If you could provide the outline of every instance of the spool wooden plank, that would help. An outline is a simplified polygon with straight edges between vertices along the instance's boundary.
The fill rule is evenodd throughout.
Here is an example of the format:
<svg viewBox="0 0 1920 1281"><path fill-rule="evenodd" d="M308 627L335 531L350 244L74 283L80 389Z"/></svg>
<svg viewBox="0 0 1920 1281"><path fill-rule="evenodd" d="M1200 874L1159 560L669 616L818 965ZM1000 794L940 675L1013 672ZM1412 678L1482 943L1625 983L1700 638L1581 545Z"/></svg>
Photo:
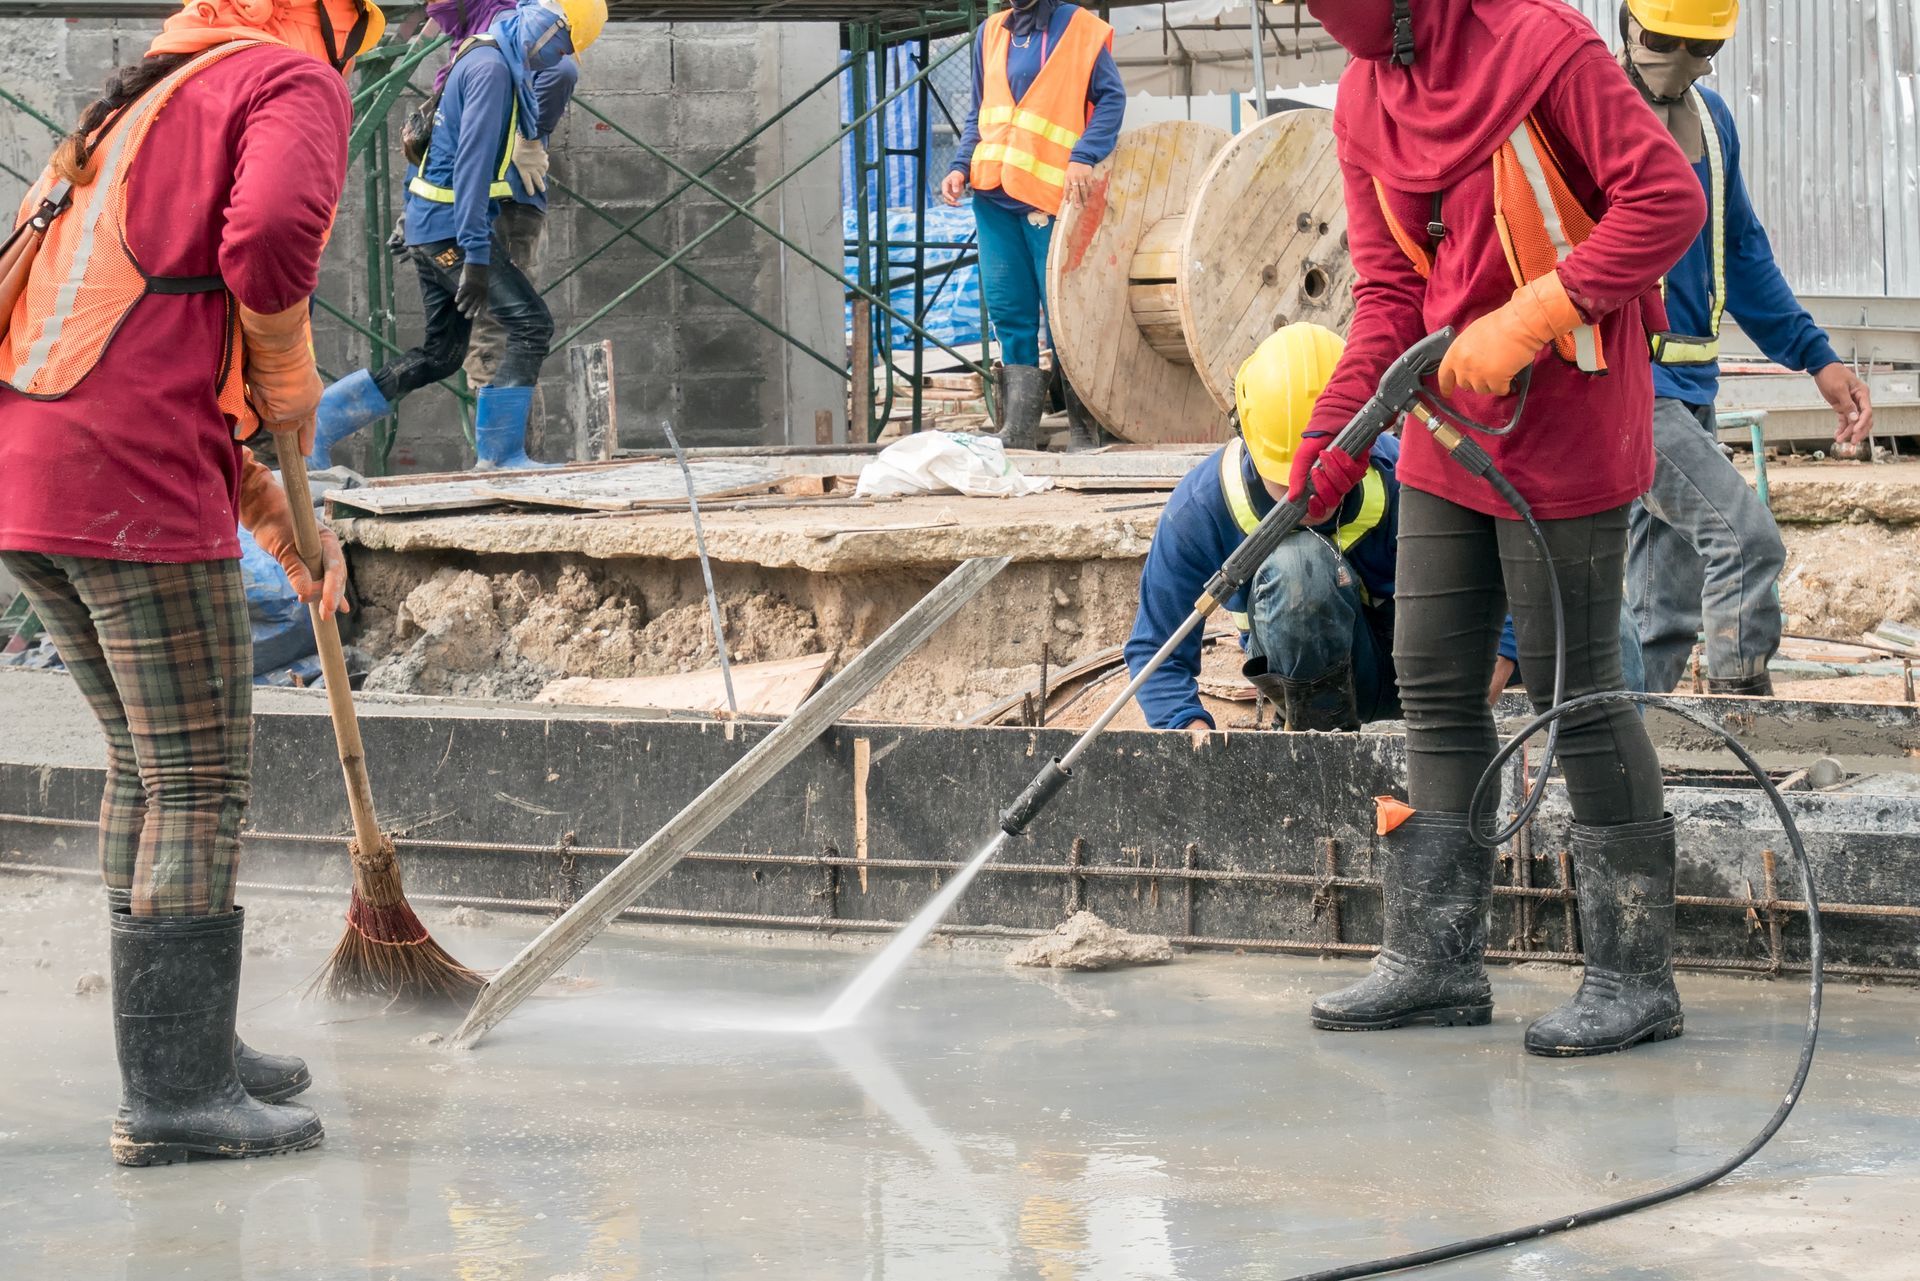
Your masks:
<svg viewBox="0 0 1920 1281"><path fill-rule="evenodd" d="M1223 411L1232 406L1233 382L1239 367L1265 337L1289 322L1313 320L1344 335L1353 315L1353 273L1345 242L1346 215L1329 111L1301 109L1275 115L1237 136L1214 155L1186 220L1179 285L1183 328L1197 373L1213 404Z"/></svg>
<svg viewBox="0 0 1920 1281"><path fill-rule="evenodd" d="M1193 121L1165 122L1123 133L1112 155L1096 169L1094 194L1084 205L1067 208L1056 222L1049 257L1047 314L1053 344L1080 397L1103 426L1122 440L1140 443L1202 443L1226 438L1227 422L1191 366L1173 363L1154 350L1135 322L1128 300L1133 259L1148 231L1165 218L1186 215L1208 160L1230 140L1226 131Z"/></svg>

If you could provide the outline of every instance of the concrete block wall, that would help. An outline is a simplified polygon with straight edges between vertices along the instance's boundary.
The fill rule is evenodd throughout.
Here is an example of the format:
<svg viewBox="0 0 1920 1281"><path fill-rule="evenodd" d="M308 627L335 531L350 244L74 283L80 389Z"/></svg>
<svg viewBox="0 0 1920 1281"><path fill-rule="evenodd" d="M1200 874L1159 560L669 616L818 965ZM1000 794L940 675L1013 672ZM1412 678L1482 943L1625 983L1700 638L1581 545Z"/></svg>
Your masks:
<svg viewBox="0 0 1920 1281"><path fill-rule="evenodd" d="M595 325L583 338L613 340L621 444L656 446L664 417L688 445L812 443L821 412L845 439L845 379L795 349L687 275L669 267ZM837 47L834 27L814 24L618 24L612 24L584 60L579 99L698 174L832 66ZM636 230L668 254L711 231L683 263L836 362L844 357L841 285L742 219L697 186L657 212ZM142 55L156 24L131 21L0 20L0 79L57 122L71 122L112 67ZM553 142L553 176L623 224L634 220L685 182L679 174L576 105ZM707 177L714 188L738 200L754 194L827 142L838 127L837 100L830 88L817 94ZM838 150L832 149L752 209L830 266L842 257ZM430 386L403 403L393 467L407 471L454 469L471 463L455 398ZM662 262L661 254L624 238L548 294L558 335L564 335ZM322 273L319 295L364 323L369 307L364 175L354 167ZM548 219L544 281L616 236L618 226L569 196L556 195ZM567 441L565 352L557 349L543 370L536 452L562 458ZM43 128L0 103L0 164L37 174L51 138ZM339 374L369 362L369 342L322 314L317 320L316 346L324 369ZM417 339L423 327L412 265L397 263L396 315L403 344ZM395 209L403 167L396 143L405 103L391 117ZM22 184L0 170L0 197L12 208ZM359 466L363 447L355 443L338 456Z"/></svg>

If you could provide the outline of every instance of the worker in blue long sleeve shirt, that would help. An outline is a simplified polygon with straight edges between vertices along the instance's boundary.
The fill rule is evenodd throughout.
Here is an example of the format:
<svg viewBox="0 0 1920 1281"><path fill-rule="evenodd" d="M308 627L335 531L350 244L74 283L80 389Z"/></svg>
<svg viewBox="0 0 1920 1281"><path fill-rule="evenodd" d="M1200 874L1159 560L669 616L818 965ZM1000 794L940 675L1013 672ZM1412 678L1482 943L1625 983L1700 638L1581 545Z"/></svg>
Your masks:
<svg viewBox="0 0 1920 1281"><path fill-rule="evenodd" d="M515 150L536 139L542 116L535 92L535 79L593 42L606 20L606 0L526 0L492 20L485 35L463 39L433 105L431 138L417 168L409 169L404 212L404 255L414 261L426 319L423 341L377 371L357 371L328 388L319 405L313 466L327 466L331 446L388 412L407 393L454 374L467 354L472 321L485 308L506 331L505 353L491 381L475 398L475 440L480 467L538 467L525 452L527 423L538 375L553 335L552 316L531 281L515 262L495 223L501 201L509 197Z"/></svg>
<svg viewBox="0 0 1920 1281"><path fill-rule="evenodd" d="M1770 695L1768 664L1779 645L1783 622L1776 584L1785 559L1784 545L1771 514L1719 449L1714 419L1721 314L1728 311L1768 357L1787 368L1809 372L1838 417L1836 440L1848 445L1866 440L1873 428L1869 389L1839 357L1783 279L1740 174L1740 141L1730 110L1718 94L1697 83L1738 22L1734 0L1622 0L1623 67L1694 166L1711 205L1708 224L1665 280L1669 329L1653 339L1655 477L1651 488L1631 513L1627 596L1643 651L1647 690L1666 693L1675 687L1703 629L1709 690L1720 693Z"/></svg>
<svg viewBox="0 0 1920 1281"><path fill-rule="evenodd" d="M1288 730L1355 730L1364 722L1400 716L1392 658L1392 605L1398 522L1398 439L1384 434L1374 446L1366 478L1349 493L1335 519L1315 530L1297 530L1286 537L1244 590L1227 602L1248 655L1242 672L1281 711ZM1243 366L1235 382L1239 435L1182 479L1160 518L1142 576L1138 614L1124 652L1130 670L1137 674L1187 617L1209 579L1286 492L1291 457L1343 346L1337 335L1317 325L1297 323L1272 334ZM1195 631L1137 692L1148 725L1161 729L1214 727L1197 694L1203 638Z"/></svg>
<svg viewBox="0 0 1920 1281"><path fill-rule="evenodd" d="M1040 325L1053 223L1064 205L1081 203L1092 191L1092 167L1112 153L1125 112L1125 88L1111 53L1112 28L1089 11L1058 0L1014 0L1011 8L994 14L980 28L973 55L973 107L941 190L947 204L957 206L971 184L981 263L982 285L1003 368L998 391L1002 439L1009 448L1034 449L1046 389L1039 362ZM1071 449L1098 444L1091 421L1075 412Z"/></svg>
<svg viewBox="0 0 1920 1281"><path fill-rule="evenodd" d="M553 68L534 74L533 95L537 113L536 136L516 140L507 174L509 194L500 200L493 229L505 245L513 264L536 286L541 278L544 256L550 142L570 104L578 79L578 65L568 56ZM506 347L506 331L490 310L484 309L473 320L464 367L470 388L494 386Z"/></svg>

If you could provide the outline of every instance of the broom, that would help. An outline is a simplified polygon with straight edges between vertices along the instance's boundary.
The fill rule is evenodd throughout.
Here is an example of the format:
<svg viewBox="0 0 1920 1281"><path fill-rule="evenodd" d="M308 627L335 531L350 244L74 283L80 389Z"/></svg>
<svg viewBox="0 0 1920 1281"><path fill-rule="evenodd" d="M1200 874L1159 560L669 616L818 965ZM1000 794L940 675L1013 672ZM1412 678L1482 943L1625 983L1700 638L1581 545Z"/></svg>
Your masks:
<svg viewBox="0 0 1920 1281"><path fill-rule="evenodd" d="M394 845L381 831L376 816L337 620L321 617L318 602L309 606L354 829L350 850L353 884L346 929L316 984L335 998L374 995L406 1000L429 1000L468 1005L485 985L483 976L458 962L435 941L406 900ZM296 431L273 433L291 509L297 548L316 584L321 581L321 542L304 460Z"/></svg>

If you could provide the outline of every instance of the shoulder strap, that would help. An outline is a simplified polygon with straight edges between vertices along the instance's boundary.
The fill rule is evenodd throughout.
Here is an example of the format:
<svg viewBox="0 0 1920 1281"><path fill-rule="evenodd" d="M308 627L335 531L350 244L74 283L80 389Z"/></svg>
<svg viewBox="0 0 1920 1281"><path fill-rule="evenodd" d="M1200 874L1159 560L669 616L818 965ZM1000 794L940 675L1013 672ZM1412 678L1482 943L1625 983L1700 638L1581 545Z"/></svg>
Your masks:
<svg viewBox="0 0 1920 1281"><path fill-rule="evenodd" d="M1387 191L1383 183L1376 177L1371 180L1378 204L1389 231L1396 244L1408 258L1416 272L1424 279L1430 278L1433 264L1430 254L1416 242L1392 210Z"/></svg>

